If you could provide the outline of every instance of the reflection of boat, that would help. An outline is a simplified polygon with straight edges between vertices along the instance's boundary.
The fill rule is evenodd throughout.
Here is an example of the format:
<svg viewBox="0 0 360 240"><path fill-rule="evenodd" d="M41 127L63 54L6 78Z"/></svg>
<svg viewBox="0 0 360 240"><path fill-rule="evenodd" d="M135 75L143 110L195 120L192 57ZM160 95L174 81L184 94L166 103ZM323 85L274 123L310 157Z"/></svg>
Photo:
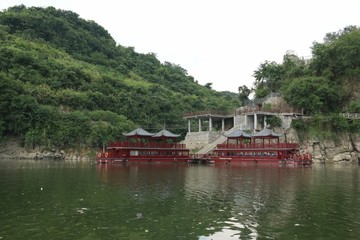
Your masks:
<svg viewBox="0 0 360 240"><path fill-rule="evenodd" d="M176 143L176 139L181 135L174 134L166 130L165 129L157 133L150 133L141 128L138 128L131 132L122 134L126 137L126 140L121 142L113 142L106 148L106 152L98 153L96 160L99 163L133 162L188 162L189 158L189 149L186 149L185 144Z"/></svg>
<svg viewBox="0 0 360 240"><path fill-rule="evenodd" d="M218 144L216 148L212 152L211 157L215 162L215 164L224 163L247 163L258 164L262 163L277 164L281 163L285 164L306 165L312 164L312 156L309 154L299 154L299 144L293 143L280 143L279 138L281 134L276 133L268 129L263 129L262 131L253 134L249 134L241 130L237 130L227 136L227 141L223 144Z"/></svg>

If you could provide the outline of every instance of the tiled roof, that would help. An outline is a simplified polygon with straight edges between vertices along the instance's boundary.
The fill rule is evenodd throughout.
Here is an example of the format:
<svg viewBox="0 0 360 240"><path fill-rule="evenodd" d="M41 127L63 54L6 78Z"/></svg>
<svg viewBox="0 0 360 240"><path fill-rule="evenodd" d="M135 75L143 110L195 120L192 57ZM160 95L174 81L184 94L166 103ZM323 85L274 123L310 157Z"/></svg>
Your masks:
<svg viewBox="0 0 360 240"><path fill-rule="evenodd" d="M227 137L230 138L250 138L252 137L251 134L245 132L239 129L233 132L228 135L224 135Z"/></svg>
<svg viewBox="0 0 360 240"><path fill-rule="evenodd" d="M154 133L150 133L145 130L141 128L138 128L128 133L123 133L124 136L137 136L135 135L142 136L147 136L149 137L154 135Z"/></svg>
<svg viewBox="0 0 360 240"><path fill-rule="evenodd" d="M273 131L269 129L266 128L264 129L259 132L253 134L253 137L278 137L282 136L282 134L276 133Z"/></svg>
<svg viewBox="0 0 360 240"><path fill-rule="evenodd" d="M171 137L173 138L178 137L181 135L179 134L174 134L169 131L164 129L164 130L159 131L159 132L152 136L155 137Z"/></svg>

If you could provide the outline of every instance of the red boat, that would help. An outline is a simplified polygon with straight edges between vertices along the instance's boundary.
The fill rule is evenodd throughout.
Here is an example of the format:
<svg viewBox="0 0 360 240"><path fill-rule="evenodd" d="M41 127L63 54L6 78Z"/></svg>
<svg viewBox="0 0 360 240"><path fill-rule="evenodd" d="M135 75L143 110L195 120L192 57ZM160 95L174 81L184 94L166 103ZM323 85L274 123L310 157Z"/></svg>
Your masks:
<svg viewBox="0 0 360 240"><path fill-rule="evenodd" d="M227 164L231 163L254 164L259 164L263 163L272 164L284 164L307 165L312 165L312 156L309 154L299 154L299 144L293 143L280 143L279 138L281 134L276 133L268 129L264 129L256 134L249 134L241 130L237 130L227 136L227 141L223 144L218 144L216 148L210 154L211 158L215 164Z"/></svg>
<svg viewBox="0 0 360 240"><path fill-rule="evenodd" d="M114 142L110 143L105 152L98 153L96 159L97 163L137 162L188 162L190 156L189 151L184 144L177 143L176 140L180 135L174 134L166 130L165 129L157 133L150 133L141 128L138 128L131 132L122 134L126 137L126 140L121 142Z"/></svg>

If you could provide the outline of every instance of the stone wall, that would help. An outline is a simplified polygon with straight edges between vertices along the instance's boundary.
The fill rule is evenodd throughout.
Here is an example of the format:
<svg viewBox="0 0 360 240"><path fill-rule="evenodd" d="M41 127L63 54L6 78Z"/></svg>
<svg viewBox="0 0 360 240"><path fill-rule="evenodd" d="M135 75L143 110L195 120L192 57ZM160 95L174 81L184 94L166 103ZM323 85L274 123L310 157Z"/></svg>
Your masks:
<svg viewBox="0 0 360 240"><path fill-rule="evenodd" d="M292 119L295 118L291 115L276 115L279 116L281 118L282 122L282 127L285 129L289 129L291 126Z"/></svg>
<svg viewBox="0 0 360 240"><path fill-rule="evenodd" d="M202 132L193 132L187 133L185 138L183 142L184 143L186 144L186 147L192 150L197 149L199 149L208 144L216 140L221 134L221 132L217 132L213 131L213 132L204 131Z"/></svg>
<svg viewBox="0 0 360 240"><path fill-rule="evenodd" d="M239 126L240 130L241 129L245 130L252 129L248 126L252 124L253 126L253 119L248 118L247 126L245 120L245 115L236 115L235 118L234 126Z"/></svg>

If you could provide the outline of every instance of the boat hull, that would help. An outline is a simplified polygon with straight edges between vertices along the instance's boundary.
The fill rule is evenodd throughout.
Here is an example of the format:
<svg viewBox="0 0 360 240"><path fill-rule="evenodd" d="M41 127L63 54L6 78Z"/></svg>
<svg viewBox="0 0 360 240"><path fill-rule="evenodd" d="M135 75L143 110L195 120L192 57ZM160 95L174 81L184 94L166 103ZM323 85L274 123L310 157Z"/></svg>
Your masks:
<svg viewBox="0 0 360 240"><path fill-rule="evenodd" d="M313 161L308 159L304 159L306 160L283 160L282 162L283 164L298 165L312 165Z"/></svg>
<svg viewBox="0 0 360 240"><path fill-rule="evenodd" d="M119 163L188 163L189 159L189 157L184 158L163 158L145 157L136 157L131 158L98 158L97 157L96 162L100 164Z"/></svg>
<svg viewBox="0 0 360 240"><path fill-rule="evenodd" d="M260 159L243 158L239 157L213 157L212 160L213 160L215 164L278 164L282 162L277 159L278 158Z"/></svg>
<svg viewBox="0 0 360 240"><path fill-rule="evenodd" d="M289 160L283 159L285 160L277 159L278 158L258 159L245 158L237 157L213 157L212 160L213 160L215 164L243 164L247 165L266 164L275 164L280 165L278 164L287 165L312 165L312 160L292 160L294 159Z"/></svg>

